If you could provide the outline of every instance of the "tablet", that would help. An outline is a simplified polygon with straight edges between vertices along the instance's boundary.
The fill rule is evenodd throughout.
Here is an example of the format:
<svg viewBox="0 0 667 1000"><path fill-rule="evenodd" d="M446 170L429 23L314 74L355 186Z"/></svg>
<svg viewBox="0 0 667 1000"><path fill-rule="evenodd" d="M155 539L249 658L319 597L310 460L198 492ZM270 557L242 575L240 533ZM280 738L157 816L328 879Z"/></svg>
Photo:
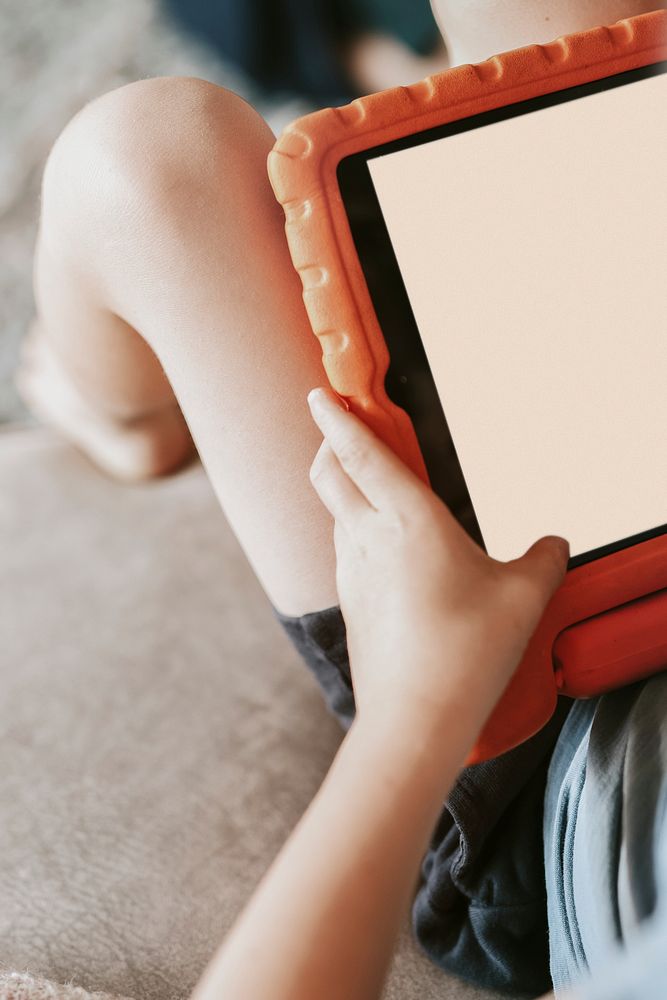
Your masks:
<svg viewBox="0 0 667 1000"><path fill-rule="evenodd" d="M512 559L543 534L559 533L571 540L571 568L532 638L521 664L478 742L471 761L493 756L527 738L550 718L558 693L587 697L646 676L667 663L667 186L664 181L667 146L667 11L659 11L495 57L476 66L461 66L416 84L307 116L285 130L268 159L271 182L285 210L288 242L330 382L359 416L441 495L474 538L496 559Z"/></svg>
<svg viewBox="0 0 667 1000"><path fill-rule="evenodd" d="M431 482L489 554L504 561L519 556L540 536L556 533L570 540L573 567L667 531L667 64L661 62L445 124L342 158L337 169L340 191L358 255L391 359L384 386L390 399L410 415Z"/></svg>

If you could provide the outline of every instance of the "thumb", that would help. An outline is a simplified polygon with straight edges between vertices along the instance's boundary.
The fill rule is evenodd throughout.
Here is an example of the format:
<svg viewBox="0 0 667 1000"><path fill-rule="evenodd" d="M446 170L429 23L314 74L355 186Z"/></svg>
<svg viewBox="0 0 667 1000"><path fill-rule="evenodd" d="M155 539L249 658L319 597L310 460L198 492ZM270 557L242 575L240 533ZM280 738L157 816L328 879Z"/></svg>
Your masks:
<svg viewBox="0 0 667 1000"><path fill-rule="evenodd" d="M569 557L569 542L558 536L545 536L534 543L523 556L507 564L514 576L522 580L528 585L543 609L564 578Z"/></svg>

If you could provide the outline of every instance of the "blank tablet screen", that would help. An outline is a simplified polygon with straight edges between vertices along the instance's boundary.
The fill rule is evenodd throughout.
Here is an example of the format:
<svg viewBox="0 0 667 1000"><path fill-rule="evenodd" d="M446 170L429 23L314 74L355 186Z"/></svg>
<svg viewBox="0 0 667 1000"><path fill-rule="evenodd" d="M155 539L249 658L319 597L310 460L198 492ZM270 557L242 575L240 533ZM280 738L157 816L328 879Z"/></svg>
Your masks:
<svg viewBox="0 0 667 1000"><path fill-rule="evenodd" d="M487 551L499 560L517 557L541 534L561 534L570 540L573 557L647 532L667 522L667 74L661 73L368 158L368 168Z"/></svg>

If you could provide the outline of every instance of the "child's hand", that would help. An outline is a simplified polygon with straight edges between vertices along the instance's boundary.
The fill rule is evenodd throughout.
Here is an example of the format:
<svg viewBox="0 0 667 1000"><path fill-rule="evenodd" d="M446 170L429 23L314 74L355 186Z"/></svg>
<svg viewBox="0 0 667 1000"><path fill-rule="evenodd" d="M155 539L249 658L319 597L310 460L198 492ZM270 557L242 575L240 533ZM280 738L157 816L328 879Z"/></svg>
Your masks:
<svg viewBox="0 0 667 1000"><path fill-rule="evenodd" d="M315 389L308 398L312 413L325 439L311 467L311 481L334 518L338 593L346 625L356 700L360 716L381 712L426 724L459 703L472 742L505 688L546 605L566 571L568 544L560 538L542 538L521 558L505 564L488 557L461 528L444 504L357 418L345 410L331 390Z"/></svg>

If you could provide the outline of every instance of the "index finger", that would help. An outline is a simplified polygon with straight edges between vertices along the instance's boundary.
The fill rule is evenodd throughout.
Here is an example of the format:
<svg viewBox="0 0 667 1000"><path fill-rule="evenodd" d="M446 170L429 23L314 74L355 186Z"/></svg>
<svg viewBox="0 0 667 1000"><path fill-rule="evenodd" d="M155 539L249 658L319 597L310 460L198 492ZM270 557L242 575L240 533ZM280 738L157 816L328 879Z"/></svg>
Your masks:
<svg viewBox="0 0 667 1000"><path fill-rule="evenodd" d="M414 500L416 489L421 493L425 487L415 474L357 417L344 409L330 390L318 387L309 393L308 402L314 419L345 472L372 506L378 510L406 499Z"/></svg>

